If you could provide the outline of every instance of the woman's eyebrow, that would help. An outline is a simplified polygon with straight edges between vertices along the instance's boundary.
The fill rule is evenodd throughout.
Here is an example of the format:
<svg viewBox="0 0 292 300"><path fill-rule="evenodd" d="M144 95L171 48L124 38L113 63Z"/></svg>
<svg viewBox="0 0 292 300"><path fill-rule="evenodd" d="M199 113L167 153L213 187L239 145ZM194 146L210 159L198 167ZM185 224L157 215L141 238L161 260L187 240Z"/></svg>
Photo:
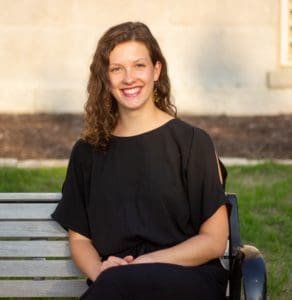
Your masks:
<svg viewBox="0 0 292 300"><path fill-rule="evenodd" d="M137 62L143 60L147 61L147 58L142 58L144 57L140 58L134 61L135 62Z"/></svg>
<svg viewBox="0 0 292 300"><path fill-rule="evenodd" d="M147 61L147 58L142 58L144 57L140 58L139 58L133 61L133 63L136 63L140 61ZM110 66L113 65L124 65L122 63L114 62L113 62L109 64Z"/></svg>

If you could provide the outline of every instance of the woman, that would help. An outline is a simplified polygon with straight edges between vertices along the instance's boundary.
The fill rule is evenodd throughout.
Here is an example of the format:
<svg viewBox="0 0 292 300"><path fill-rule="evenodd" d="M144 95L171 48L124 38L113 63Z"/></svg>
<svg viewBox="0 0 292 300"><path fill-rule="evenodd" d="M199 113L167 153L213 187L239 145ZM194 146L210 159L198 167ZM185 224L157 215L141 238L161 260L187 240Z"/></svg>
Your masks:
<svg viewBox="0 0 292 300"><path fill-rule="evenodd" d="M127 22L110 28L99 41L90 69L91 73L88 85L88 100L86 104L86 124L83 136L73 147L66 178L62 189L63 197L52 217L69 230L69 236L71 255L76 264L92 284L81 299L224 299L227 277L227 273L221 265L218 258L223 255L227 243L228 225L224 191L221 184L216 155L211 140L206 133L176 118L176 110L170 99L170 87L166 63L158 44L148 28L142 23Z"/></svg>

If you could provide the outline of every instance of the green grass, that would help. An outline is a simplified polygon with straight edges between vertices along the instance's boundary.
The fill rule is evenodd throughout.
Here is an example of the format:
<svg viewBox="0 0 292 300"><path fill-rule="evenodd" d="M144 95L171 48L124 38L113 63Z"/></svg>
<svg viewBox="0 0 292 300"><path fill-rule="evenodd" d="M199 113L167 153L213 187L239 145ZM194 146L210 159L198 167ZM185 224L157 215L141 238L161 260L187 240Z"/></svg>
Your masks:
<svg viewBox="0 0 292 300"><path fill-rule="evenodd" d="M244 244L251 244L259 248L266 260L268 272L268 294L270 299L292 299L292 277L291 273L292 267L292 205L292 166L278 165L270 163L256 166L232 167L228 168L229 174L227 190L237 194L239 203L239 212L241 231L241 239Z"/></svg>
<svg viewBox="0 0 292 300"><path fill-rule="evenodd" d="M292 225L291 221L292 213L292 166L288 166L269 163L253 166L236 166L228 168L229 174L227 188L227 192L234 192L238 195L241 232L241 239L244 244L251 244L260 249L264 256L267 264L268 274L268 291L269 299L292 299L292 277L291 273L292 267ZM0 192L26 192L31 191L38 192L55 192L61 190L61 186L65 176L65 168L37 169L24 169L0 168Z"/></svg>
<svg viewBox="0 0 292 300"><path fill-rule="evenodd" d="M35 169L28 169L6 168L0 168L0 192L60 192L65 176L66 168L57 168Z"/></svg>

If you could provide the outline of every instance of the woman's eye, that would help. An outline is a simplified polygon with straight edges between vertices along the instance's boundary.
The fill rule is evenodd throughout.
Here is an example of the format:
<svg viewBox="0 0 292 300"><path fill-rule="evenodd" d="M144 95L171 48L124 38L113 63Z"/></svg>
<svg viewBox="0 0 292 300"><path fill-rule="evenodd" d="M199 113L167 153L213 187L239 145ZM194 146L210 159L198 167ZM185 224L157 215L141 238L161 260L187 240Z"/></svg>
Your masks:
<svg viewBox="0 0 292 300"><path fill-rule="evenodd" d="M136 64L137 69L138 68L142 68L146 66L143 64Z"/></svg>
<svg viewBox="0 0 292 300"><path fill-rule="evenodd" d="M110 72L115 73L117 73L121 71L121 67L113 67L115 68L111 68L110 71Z"/></svg>

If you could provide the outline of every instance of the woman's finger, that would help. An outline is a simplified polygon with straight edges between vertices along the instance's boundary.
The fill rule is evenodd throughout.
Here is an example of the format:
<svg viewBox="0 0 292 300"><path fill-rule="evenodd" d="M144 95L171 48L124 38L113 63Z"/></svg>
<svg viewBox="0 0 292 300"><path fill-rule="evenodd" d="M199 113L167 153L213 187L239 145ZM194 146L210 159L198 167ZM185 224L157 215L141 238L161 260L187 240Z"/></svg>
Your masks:
<svg viewBox="0 0 292 300"><path fill-rule="evenodd" d="M106 260L114 264L119 265L125 265L129 263L125 260L121 258L115 256L111 256Z"/></svg>
<svg viewBox="0 0 292 300"><path fill-rule="evenodd" d="M112 256L108 257L108 259L102 262L100 269L101 272L109 268L117 266L126 265L134 260L133 256L129 255L124 258L123 259L118 257Z"/></svg>
<svg viewBox="0 0 292 300"><path fill-rule="evenodd" d="M131 263L134 259L135 258L131 255L129 255L123 258L127 263Z"/></svg>

